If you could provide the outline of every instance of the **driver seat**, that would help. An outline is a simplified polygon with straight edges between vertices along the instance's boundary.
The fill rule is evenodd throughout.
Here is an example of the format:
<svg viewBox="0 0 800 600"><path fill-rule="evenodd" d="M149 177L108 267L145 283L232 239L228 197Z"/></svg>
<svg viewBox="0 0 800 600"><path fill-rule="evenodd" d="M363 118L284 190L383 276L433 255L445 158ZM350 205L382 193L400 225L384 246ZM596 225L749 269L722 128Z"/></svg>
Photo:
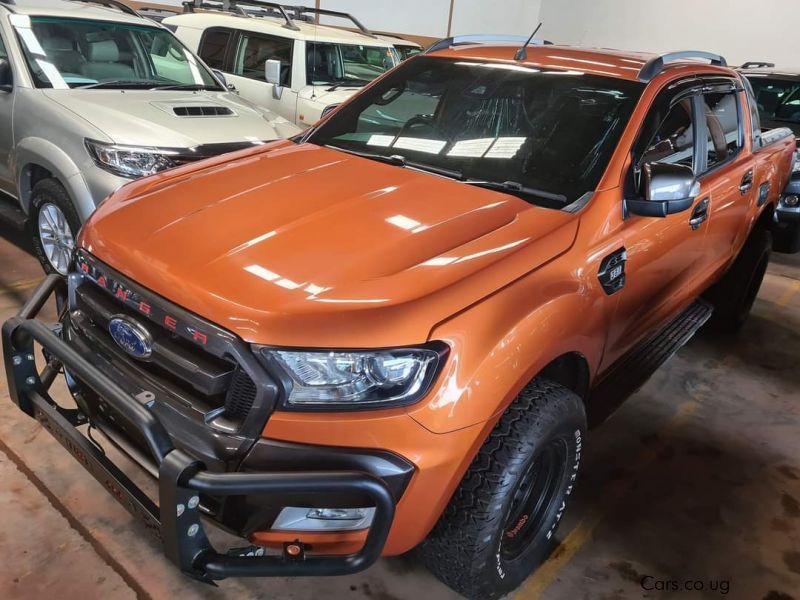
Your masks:
<svg viewBox="0 0 800 600"><path fill-rule="evenodd" d="M120 62L120 52L117 43L113 40L103 40L89 43L87 51L87 62L81 66L81 75L99 81L113 79L135 79L136 75L133 68L129 65Z"/></svg>

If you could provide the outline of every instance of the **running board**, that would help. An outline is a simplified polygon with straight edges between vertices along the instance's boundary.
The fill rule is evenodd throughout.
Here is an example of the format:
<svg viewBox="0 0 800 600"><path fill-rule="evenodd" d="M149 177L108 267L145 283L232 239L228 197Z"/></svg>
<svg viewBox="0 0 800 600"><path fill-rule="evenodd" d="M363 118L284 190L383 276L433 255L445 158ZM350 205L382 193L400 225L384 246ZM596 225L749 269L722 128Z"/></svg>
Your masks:
<svg viewBox="0 0 800 600"><path fill-rule="evenodd" d="M588 403L588 417L590 427L598 425L606 419L629 397L635 393L644 385L654 372L684 346L712 315L713 305L699 298L657 334L628 353L609 369L607 373L591 392Z"/></svg>

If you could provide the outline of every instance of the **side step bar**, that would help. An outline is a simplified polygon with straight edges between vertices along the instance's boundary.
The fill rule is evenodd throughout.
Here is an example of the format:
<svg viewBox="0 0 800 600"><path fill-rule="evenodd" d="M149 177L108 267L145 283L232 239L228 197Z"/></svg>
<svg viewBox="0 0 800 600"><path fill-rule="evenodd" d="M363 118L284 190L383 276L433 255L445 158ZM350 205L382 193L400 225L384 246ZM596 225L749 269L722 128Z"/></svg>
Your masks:
<svg viewBox="0 0 800 600"><path fill-rule="evenodd" d="M713 305L699 298L657 334L628 353L614 365L592 391L588 402L589 426L596 426L610 416L625 400L636 392L645 384L652 374L690 340L697 331L706 323L713 313Z"/></svg>

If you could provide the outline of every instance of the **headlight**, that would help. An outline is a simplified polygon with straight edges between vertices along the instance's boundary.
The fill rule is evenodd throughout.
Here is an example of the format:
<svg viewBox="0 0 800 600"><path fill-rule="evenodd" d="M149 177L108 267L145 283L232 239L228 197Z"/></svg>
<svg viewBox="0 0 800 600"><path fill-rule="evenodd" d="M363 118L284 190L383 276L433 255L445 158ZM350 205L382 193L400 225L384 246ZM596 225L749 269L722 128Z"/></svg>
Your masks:
<svg viewBox="0 0 800 600"><path fill-rule="evenodd" d="M410 404L419 400L428 392L445 359L448 347L440 342L420 347L367 351L312 351L265 348L261 350L268 361L273 361L289 378L285 408L319 410L377 408Z"/></svg>
<svg viewBox="0 0 800 600"><path fill-rule="evenodd" d="M178 150L149 147L140 147L111 144L86 139L87 148L97 164L103 168L123 177L136 178L154 174L177 165L177 163L171 158L179 154Z"/></svg>

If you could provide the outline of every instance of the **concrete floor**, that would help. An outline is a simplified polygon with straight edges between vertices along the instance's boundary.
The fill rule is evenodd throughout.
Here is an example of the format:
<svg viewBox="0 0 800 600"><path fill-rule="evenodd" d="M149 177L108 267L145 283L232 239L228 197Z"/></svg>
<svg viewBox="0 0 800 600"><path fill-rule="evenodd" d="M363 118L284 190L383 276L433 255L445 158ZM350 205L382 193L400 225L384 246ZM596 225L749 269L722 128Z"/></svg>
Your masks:
<svg viewBox="0 0 800 600"><path fill-rule="evenodd" d="M800 600L800 365L800 258L775 257L749 322L739 336L722 338L701 333L588 439L583 476L560 532L560 544L550 558L516 594L516 599L728 598ZM165 562L156 543L47 433L8 402L4 378L0 390L0 547L0 598L254 598L287 599L336 598L377 600L447 598L456 596L427 574L412 555L389 559L356 576L325 579L225 581L216 589L185 579ZM21 238L0 225L0 321L12 315L41 276L37 262L8 240ZM705 585L705 592L672 591L671 581L694 588ZM139 477L139 481L152 490L152 483Z"/></svg>

